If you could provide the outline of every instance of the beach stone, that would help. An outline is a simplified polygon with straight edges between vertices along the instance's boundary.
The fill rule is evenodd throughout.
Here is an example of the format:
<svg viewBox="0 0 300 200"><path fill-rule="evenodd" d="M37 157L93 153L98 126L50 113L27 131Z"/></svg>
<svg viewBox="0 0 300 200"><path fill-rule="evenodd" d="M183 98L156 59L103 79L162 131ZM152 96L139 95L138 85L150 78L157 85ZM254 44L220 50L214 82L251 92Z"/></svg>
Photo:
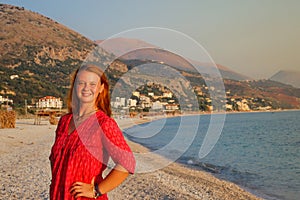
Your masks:
<svg viewBox="0 0 300 200"><path fill-rule="evenodd" d="M40 199L44 200L49 199L49 188L51 181L51 175L49 157L51 148L54 141L54 134L56 127L55 125L50 125L49 122L42 122L41 125L33 125L33 121L25 120L21 121L17 119L16 128L12 129L0 129L0 170L0 178L1 182L0 187L0 199ZM112 200L128 199L137 200L143 200L164 199L169 200L173 199L192 200L196 199L207 200L233 200L231 199L240 200L257 200L258 198L234 184L229 182L218 179L209 173L196 170L178 163L173 163L162 169L147 173L138 173L131 175L118 187L107 195ZM136 152L143 152L150 150L138 144L129 141L132 150ZM120 127L127 127L130 125L127 121L119 122ZM154 162L150 158L148 162ZM108 170L104 173L108 174Z"/></svg>

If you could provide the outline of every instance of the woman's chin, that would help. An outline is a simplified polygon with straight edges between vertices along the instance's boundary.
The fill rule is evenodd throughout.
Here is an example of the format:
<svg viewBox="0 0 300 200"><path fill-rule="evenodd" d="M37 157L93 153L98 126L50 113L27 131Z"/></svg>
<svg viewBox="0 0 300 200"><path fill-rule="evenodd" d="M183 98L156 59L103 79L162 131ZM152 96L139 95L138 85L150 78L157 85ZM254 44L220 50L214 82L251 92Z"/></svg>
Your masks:
<svg viewBox="0 0 300 200"><path fill-rule="evenodd" d="M79 99L80 103L94 103L94 99L92 98L85 98L83 97Z"/></svg>

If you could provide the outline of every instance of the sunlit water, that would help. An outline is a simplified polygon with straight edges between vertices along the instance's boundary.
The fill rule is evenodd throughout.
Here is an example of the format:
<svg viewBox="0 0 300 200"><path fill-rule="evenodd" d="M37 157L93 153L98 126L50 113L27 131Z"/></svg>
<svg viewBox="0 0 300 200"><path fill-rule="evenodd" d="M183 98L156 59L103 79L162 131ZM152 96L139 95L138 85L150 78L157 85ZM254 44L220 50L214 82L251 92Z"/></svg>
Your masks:
<svg viewBox="0 0 300 200"><path fill-rule="evenodd" d="M198 154L211 119L209 115L201 115L199 119L199 127L195 138L187 151L176 161L198 167L212 173L217 177L231 181L266 199L276 199L295 200L300 198L300 111L286 111L284 112L244 113L227 114L223 130L219 139L212 151L204 159L199 159ZM160 149L171 141L177 133L178 127L182 121L181 117L165 119L162 130L160 127L162 123L156 122L152 122L151 128L141 129L150 125L148 124L141 125L125 130L125 133L129 139L142 144L153 150ZM194 134L189 132L195 124L184 123L183 127L186 132L187 138ZM195 116L186 116L187 121L194 121ZM138 137L142 134L150 136L142 138Z"/></svg>

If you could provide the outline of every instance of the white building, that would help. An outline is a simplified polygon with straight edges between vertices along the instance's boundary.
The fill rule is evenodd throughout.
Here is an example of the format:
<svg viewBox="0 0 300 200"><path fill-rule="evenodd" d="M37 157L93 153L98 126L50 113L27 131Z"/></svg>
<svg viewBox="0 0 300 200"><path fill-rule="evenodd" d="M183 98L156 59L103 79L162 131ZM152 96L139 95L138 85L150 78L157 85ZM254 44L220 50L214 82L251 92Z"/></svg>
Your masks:
<svg viewBox="0 0 300 200"><path fill-rule="evenodd" d="M233 110L233 106L230 104L226 104L226 110Z"/></svg>
<svg viewBox="0 0 300 200"><path fill-rule="evenodd" d="M148 92L148 96L152 96L153 97L154 96L154 92Z"/></svg>
<svg viewBox="0 0 300 200"><path fill-rule="evenodd" d="M164 92L163 95L163 97L168 98L172 98L173 94L170 92Z"/></svg>
<svg viewBox="0 0 300 200"><path fill-rule="evenodd" d="M135 99L128 99L128 107L135 107L137 104L137 100Z"/></svg>
<svg viewBox="0 0 300 200"><path fill-rule="evenodd" d="M126 100L123 96L121 99L120 97L120 105L121 107L125 107L126 105Z"/></svg>
<svg viewBox="0 0 300 200"><path fill-rule="evenodd" d="M132 95L138 97L139 99L140 95L140 92L136 91L132 92Z"/></svg>
<svg viewBox="0 0 300 200"><path fill-rule="evenodd" d="M249 102L245 99L240 100L242 101L237 101L237 103L239 111L250 111L250 109L247 103Z"/></svg>
<svg viewBox="0 0 300 200"><path fill-rule="evenodd" d="M165 105L166 112L167 111L172 111L179 110L178 104L169 104Z"/></svg>
<svg viewBox="0 0 300 200"><path fill-rule="evenodd" d="M62 100L59 98L58 98L51 96L47 96L40 98L36 104L36 107L39 108L57 108L61 109L63 104Z"/></svg>
<svg viewBox="0 0 300 200"><path fill-rule="evenodd" d="M154 103L153 101L152 108L154 110L162 110L163 108L163 104L159 101L155 101Z"/></svg>
<svg viewBox="0 0 300 200"><path fill-rule="evenodd" d="M12 80L20 77L17 75L11 75L10 78Z"/></svg>
<svg viewBox="0 0 300 200"><path fill-rule="evenodd" d="M111 103L112 107L116 108L125 107L126 105L126 99L123 97L116 97L114 102L113 100Z"/></svg>
<svg viewBox="0 0 300 200"><path fill-rule="evenodd" d="M140 95L141 107L144 108L150 108L151 106L151 99L148 97L144 95Z"/></svg>
<svg viewBox="0 0 300 200"><path fill-rule="evenodd" d="M7 96L6 98L0 95L0 104L7 104L5 103L13 104L13 100L8 98Z"/></svg>

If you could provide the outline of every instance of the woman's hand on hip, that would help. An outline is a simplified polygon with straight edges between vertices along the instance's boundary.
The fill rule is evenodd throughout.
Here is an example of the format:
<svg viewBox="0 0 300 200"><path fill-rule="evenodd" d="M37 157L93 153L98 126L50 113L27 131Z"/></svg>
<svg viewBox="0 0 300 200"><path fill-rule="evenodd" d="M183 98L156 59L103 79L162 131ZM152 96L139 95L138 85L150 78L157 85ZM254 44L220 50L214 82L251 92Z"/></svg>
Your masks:
<svg viewBox="0 0 300 200"><path fill-rule="evenodd" d="M70 190L71 195L75 197L75 198L82 197L93 198L95 197L94 188L94 177L91 184L87 183L79 182L74 182L71 187Z"/></svg>

